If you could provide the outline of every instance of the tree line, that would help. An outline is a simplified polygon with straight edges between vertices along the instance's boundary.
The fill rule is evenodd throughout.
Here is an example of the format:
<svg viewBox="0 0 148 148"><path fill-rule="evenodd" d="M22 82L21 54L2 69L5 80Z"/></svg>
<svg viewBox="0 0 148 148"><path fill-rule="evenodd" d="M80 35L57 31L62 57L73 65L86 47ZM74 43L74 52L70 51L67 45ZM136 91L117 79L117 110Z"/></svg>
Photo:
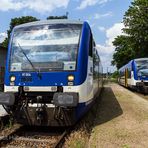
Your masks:
<svg viewBox="0 0 148 148"><path fill-rule="evenodd" d="M126 11L124 16L123 19L124 26L123 31L124 35L121 35L114 39L113 44L115 47L115 51L113 55L112 65L115 65L118 69L122 66L127 63L131 60L137 58L139 58L148 57L148 0L134 0L128 10Z"/></svg>
<svg viewBox="0 0 148 148"><path fill-rule="evenodd" d="M6 48L8 47L8 45L10 37L11 32L15 26L26 23L37 21L41 20L37 18L32 16L21 16L23 17L18 17L12 18L10 22L9 29L7 31L7 38L4 38L6 39L2 42L2 46ZM68 13L67 11L66 15L58 16L49 16L48 15L47 20L56 19L68 19Z"/></svg>

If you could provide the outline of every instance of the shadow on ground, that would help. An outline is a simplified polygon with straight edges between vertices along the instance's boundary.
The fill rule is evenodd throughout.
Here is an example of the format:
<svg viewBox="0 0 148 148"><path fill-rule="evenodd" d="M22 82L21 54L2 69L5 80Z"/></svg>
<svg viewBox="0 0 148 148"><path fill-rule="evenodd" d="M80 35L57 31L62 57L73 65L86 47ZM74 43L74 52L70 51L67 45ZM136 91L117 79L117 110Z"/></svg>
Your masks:
<svg viewBox="0 0 148 148"><path fill-rule="evenodd" d="M105 87L100 97L101 99L100 103L99 103L97 108L98 108L96 115L96 118L94 123L95 125L93 126L97 125L102 124L115 118L123 114L122 108L121 107L112 90L110 87Z"/></svg>

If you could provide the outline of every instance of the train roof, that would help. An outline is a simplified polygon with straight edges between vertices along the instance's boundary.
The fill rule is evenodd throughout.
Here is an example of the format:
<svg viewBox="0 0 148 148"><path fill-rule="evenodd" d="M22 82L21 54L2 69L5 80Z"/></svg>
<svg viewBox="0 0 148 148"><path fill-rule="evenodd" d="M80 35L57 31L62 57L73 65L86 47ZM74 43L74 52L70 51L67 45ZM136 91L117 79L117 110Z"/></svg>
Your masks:
<svg viewBox="0 0 148 148"><path fill-rule="evenodd" d="M48 20L36 21L23 24L17 26L14 28L19 28L32 26L39 25L54 24L83 24L83 21L78 20L74 20L62 19L55 19L53 20Z"/></svg>
<svg viewBox="0 0 148 148"><path fill-rule="evenodd" d="M138 59L133 59L136 61L148 60L148 58L136 58Z"/></svg>
<svg viewBox="0 0 148 148"><path fill-rule="evenodd" d="M134 60L135 62L139 61L148 60L148 58L139 58L131 60L126 64L124 65L119 69L119 71L127 67L128 65L129 67L129 63L130 65Z"/></svg>

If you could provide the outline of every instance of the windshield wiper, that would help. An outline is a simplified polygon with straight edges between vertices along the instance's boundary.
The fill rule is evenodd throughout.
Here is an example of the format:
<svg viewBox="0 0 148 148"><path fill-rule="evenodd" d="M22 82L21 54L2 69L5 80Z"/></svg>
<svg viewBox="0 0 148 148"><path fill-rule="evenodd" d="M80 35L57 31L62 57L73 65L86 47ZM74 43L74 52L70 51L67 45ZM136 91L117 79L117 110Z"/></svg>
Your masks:
<svg viewBox="0 0 148 148"><path fill-rule="evenodd" d="M20 45L18 42L18 44L20 49L26 58L29 62L33 69L36 71L36 69L31 61L26 54L23 49Z"/></svg>
<svg viewBox="0 0 148 148"><path fill-rule="evenodd" d="M38 71L33 64L24 51L20 44L18 42L19 48L26 58L34 70L35 71L37 72L37 76L41 79L40 70Z"/></svg>

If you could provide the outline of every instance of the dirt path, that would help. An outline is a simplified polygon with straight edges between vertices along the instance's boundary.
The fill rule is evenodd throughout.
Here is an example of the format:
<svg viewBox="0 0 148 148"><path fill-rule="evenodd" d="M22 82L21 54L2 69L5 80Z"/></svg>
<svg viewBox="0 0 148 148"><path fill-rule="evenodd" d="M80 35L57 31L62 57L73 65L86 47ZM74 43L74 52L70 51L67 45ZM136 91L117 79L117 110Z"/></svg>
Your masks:
<svg viewBox="0 0 148 148"><path fill-rule="evenodd" d="M140 97L126 89L116 84L110 84L106 85L104 90L102 94L102 102L97 112L97 116L95 120L94 126L90 137L89 144L89 148L143 148L148 148L148 101Z"/></svg>

